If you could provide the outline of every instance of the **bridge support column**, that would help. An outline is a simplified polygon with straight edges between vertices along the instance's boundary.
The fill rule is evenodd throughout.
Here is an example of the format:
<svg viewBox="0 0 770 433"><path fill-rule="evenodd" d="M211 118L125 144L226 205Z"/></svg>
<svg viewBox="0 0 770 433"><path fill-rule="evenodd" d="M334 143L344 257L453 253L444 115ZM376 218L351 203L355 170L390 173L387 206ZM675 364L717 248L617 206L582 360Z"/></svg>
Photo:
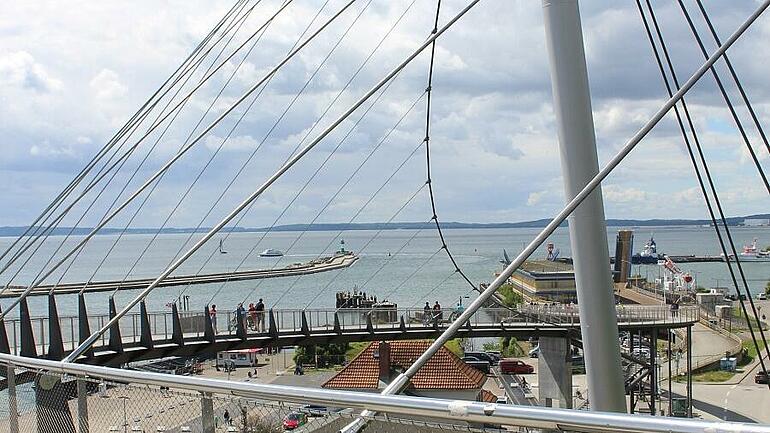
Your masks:
<svg viewBox="0 0 770 433"><path fill-rule="evenodd" d="M146 304L143 299L140 303L140 344L144 347L148 349L152 349L154 345L153 343L152 336Z"/></svg>
<svg viewBox="0 0 770 433"><path fill-rule="evenodd" d="M333 329L334 333L339 334L343 333L342 332L339 319L338 313L335 311L334 316L334 322Z"/></svg>
<svg viewBox="0 0 770 433"><path fill-rule="evenodd" d="M275 318L273 309L269 309L268 324L268 334L273 338L277 338L279 333L279 332Z"/></svg>
<svg viewBox="0 0 770 433"><path fill-rule="evenodd" d="M78 324L79 340L79 344L83 344L91 334L89 321L88 320L88 315L84 297L84 293L78 293ZM93 355L93 350L94 349L90 348L84 352L85 357L89 357Z"/></svg>
<svg viewBox="0 0 770 433"><path fill-rule="evenodd" d="M0 353L11 354L9 342L5 325L4 319L0 318ZM2 311L0 308L0 314Z"/></svg>
<svg viewBox="0 0 770 433"><path fill-rule="evenodd" d="M203 433L215 433L214 412L213 405L213 401L210 393L201 393L201 413L202 429Z"/></svg>
<svg viewBox="0 0 770 433"><path fill-rule="evenodd" d="M61 360L64 356L64 349L61 329L55 297L53 294L49 294L48 299L49 336L49 343L48 358L52 360Z"/></svg>
<svg viewBox="0 0 770 433"><path fill-rule="evenodd" d="M310 336L310 330L307 319L306 314L307 313L303 310L301 313L301 333L306 336Z"/></svg>
<svg viewBox="0 0 770 433"><path fill-rule="evenodd" d="M209 307L207 304L204 309L204 337L208 342L213 343L215 342L216 335L210 313Z"/></svg>
<svg viewBox="0 0 770 433"><path fill-rule="evenodd" d="M558 400L560 408L572 408L572 381L570 340L565 337L546 337L541 336L539 340L538 373L539 399L542 405L549 407L553 407L553 400Z"/></svg>
<svg viewBox="0 0 770 433"><path fill-rule="evenodd" d="M77 379L77 401L78 423L78 433L89 433L88 407L87 402L88 395L87 382L81 379Z"/></svg>
<svg viewBox="0 0 770 433"><path fill-rule="evenodd" d="M624 413L626 409L616 316L601 188L597 187L575 210L568 219L574 266L590 402L592 410ZM574 0L543 0L544 20L560 152L566 201L571 201L599 171L591 104L578 2Z"/></svg>
<svg viewBox="0 0 770 433"><path fill-rule="evenodd" d="M181 347L184 345L184 340L181 322L176 302L172 304L172 332L171 341Z"/></svg>
<svg viewBox="0 0 770 433"><path fill-rule="evenodd" d="M120 323L116 322L115 324L111 326L109 330L109 334L108 347L113 351L117 353L123 353L123 343L121 334L120 329ZM113 297L109 297L109 316L111 321L117 315L115 301Z"/></svg>
<svg viewBox="0 0 770 433"><path fill-rule="evenodd" d="M15 369L10 363L6 369L8 397L9 423L9 429L10 433L19 433L18 414L18 405L15 378Z"/></svg>
<svg viewBox="0 0 770 433"><path fill-rule="evenodd" d="M26 298L24 298L19 302L20 314L20 342L21 348L20 355L26 357L37 358L37 353L32 326L31 319Z"/></svg>

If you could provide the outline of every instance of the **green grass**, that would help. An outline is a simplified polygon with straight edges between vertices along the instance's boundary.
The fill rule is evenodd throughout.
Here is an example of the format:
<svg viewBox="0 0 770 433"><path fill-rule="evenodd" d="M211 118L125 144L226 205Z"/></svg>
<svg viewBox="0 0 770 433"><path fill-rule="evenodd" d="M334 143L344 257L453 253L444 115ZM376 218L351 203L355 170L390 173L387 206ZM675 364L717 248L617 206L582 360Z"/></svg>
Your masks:
<svg viewBox="0 0 770 433"><path fill-rule="evenodd" d="M724 371L720 370L714 370L693 374L692 377L692 382L724 382L731 379L737 372ZM681 375L673 379L677 382L682 383L686 382L686 376Z"/></svg>

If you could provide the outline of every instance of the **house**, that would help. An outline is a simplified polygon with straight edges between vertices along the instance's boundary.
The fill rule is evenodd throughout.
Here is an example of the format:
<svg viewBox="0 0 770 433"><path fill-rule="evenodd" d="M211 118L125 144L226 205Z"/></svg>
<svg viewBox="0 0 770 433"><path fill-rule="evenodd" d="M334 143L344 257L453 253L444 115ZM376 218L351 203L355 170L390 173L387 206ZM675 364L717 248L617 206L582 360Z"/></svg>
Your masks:
<svg viewBox="0 0 770 433"><path fill-rule="evenodd" d="M339 372L321 386L331 389L372 392L380 392L387 384L410 366L432 343L428 340L372 342ZM410 381L404 394L416 396L475 401L495 401L495 395L482 389L487 378L485 374L463 362L459 357L443 346L416 374Z"/></svg>

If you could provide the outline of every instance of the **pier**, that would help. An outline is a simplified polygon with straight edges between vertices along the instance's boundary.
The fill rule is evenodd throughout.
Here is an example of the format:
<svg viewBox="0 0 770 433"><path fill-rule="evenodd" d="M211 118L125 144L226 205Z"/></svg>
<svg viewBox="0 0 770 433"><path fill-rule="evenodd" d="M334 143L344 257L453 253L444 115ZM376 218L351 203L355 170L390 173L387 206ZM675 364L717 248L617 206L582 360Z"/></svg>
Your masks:
<svg viewBox="0 0 770 433"><path fill-rule="evenodd" d="M348 267L357 261L359 257L351 252L316 259L306 263L295 263L281 268L227 272L192 275L169 276L160 283L159 287L212 283L284 277L319 273ZM102 292L120 290L128 290L143 289L152 283L154 278L141 279L86 282L66 283L55 285L42 285L34 289L28 296L38 296L47 295L53 288L54 294L77 294L82 290L86 292ZM14 286L0 296L0 298L13 298L18 296L27 288L23 286Z"/></svg>

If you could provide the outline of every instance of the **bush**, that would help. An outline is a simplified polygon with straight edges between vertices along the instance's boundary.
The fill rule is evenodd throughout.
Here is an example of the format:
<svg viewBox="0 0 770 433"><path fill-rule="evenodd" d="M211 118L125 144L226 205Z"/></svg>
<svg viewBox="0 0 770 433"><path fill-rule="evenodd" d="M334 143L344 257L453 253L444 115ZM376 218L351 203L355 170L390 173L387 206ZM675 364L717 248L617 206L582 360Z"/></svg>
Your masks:
<svg viewBox="0 0 770 433"><path fill-rule="evenodd" d="M519 305L523 303L523 295L519 291L514 288L512 284L504 284L498 289L498 293L502 296L504 305L509 307L513 307Z"/></svg>
<svg viewBox="0 0 770 433"><path fill-rule="evenodd" d="M525 355L523 348L519 344L516 338L512 337L501 337L499 345L501 353L503 357L521 357Z"/></svg>

